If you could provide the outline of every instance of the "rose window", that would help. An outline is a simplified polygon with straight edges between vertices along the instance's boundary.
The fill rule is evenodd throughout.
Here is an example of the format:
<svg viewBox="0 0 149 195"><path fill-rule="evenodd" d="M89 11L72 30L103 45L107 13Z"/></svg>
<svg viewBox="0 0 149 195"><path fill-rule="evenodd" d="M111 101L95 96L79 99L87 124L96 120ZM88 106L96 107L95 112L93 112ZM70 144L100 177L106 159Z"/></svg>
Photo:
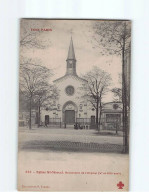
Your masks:
<svg viewBox="0 0 149 195"><path fill-rule="evenodd" d="M72 86L67 86L65 90L66 90L66 94L70 96L74 94L74 87Z"/></svg>

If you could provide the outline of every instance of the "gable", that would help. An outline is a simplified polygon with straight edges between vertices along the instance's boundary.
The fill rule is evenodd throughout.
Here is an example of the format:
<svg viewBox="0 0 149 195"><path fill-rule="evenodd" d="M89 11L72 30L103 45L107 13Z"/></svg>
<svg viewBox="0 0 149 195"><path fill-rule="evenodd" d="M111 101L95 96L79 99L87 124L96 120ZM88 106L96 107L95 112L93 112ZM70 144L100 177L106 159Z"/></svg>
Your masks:
<svg viewBox="0 0 149 195"><path fill-rule="evenodd" d="M86 80L76 75L64 75L64 76L57 79L53 81L55 84L63 81L70 80L76 81L87 82Z"/></svg>

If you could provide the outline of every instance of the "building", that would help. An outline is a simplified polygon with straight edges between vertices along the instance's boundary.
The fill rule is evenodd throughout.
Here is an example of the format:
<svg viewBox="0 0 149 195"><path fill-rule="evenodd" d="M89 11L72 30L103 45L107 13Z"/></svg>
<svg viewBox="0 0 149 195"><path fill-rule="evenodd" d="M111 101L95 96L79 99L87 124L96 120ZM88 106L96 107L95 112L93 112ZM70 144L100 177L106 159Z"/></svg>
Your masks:
<svg viewBox="0 0 149 195"><path fill-rule="evenodd" d="M93 113L94 115L94 112L88 107L87 102L83 101L82 100L79 96L80 88L82 86L83 82L87 82L87 81L77 75L77 61L75 55L73 43L73 41L71 37L70 44L68 54L66 61L66 72L64 76L57 79L52 82L57 86L57 87L60 93L60 95L59 100L54 102L54 106L52 110L46 110L42 111L41 116L41 120L43 121L47 120L49 122L51 117L52 118L61 118L61 122L63 122L67 124L73 124L76 122L77 118L90 118Z"/></svg>
<svg viewBox="0 0 149 195"><path fill-rule="evenodd" d="M80 87L87 81L77 75L77 62L74 49L73 42L72 38L71 38L69 47L68 54L66 61L66 71L65 75L53 81L59 91L59 98L56 100L54 100L52 106L45 108L41 109L40 119L41 125L50 125L48 126L59 125L59 127L66 125L72 125L72 127L75 123L79 123L82 126L90 128L96 128L95 120L96 116L96 111L87 100L83 99L80 94ZM122 102L109 102L104 104L103 105L101 115L101 129L113 130L117 129L121 129L122 125ZM19 126L29 126L29 107L28 103L24 101L24 96L20 94L19 118ZM32 125L37 125L39 120L37 105L32 105L31 120Z"/></svg>
<svg viewBox="0 0 149 195"><path fill-rule="evenodd" d="M122 103L120 102L108 102L103 105L102 112L101 120L102 126L103 131L104 129L113 130L117 129L122 130Z"/></svg>
<svg viewBox="0 0 149 195"><path fill-rule="evenodd" d="M83 83L87 81L77 75L77 62L74 49L73 42L72 38L71 38L69 47L68 54L66 61L66 71L65 75L53 81L53 82L57 87L60 93L59 99L58 100L53 102L53 108L49 109L48 108L44 110L41 111L41 120L43 123L52 124L57 122L61 122L63 124L70 124L74 125L76 121L77 122L85 125L86 124L90 125L91 123L95 123L95 110L86 101L79 98L80 91L80 87ZM120 108L121 103L109 102L111 103L108 103L104 104L101 118L102 122L102 128L105 129L109 128L110 129L114 129L117 122L121 127L122 109Z"/></svg>

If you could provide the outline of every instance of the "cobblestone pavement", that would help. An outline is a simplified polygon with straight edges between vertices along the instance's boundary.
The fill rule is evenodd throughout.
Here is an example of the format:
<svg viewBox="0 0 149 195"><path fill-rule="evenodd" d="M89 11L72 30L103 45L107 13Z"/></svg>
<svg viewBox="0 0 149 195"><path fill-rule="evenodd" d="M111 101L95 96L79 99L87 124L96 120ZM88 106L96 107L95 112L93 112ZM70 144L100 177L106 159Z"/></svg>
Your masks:
<svg viewBox="0 0 149 195"><path fill-rule="evenodd" d="M26 129L24 128L20 128L19 133L19 148L25 150L33 150L37 151L42 150L48 151L49 150L62 150L81 151L85 151L106 152L117 152L121 153L123 149L123 141L122 132L119 132L117 136L114 132L106 131L102 131L98 134L99 133L95 130L82 130L66 129L62 129L54 128L56 129L44 128L35 128L31 130Z"/></svg>

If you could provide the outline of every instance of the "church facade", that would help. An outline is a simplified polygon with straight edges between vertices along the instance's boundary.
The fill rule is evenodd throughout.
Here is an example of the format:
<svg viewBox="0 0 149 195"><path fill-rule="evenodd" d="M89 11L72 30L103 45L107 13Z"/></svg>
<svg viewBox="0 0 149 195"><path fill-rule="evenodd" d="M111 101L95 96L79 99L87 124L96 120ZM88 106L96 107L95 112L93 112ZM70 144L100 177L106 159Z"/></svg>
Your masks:
<svg viewBox="0 0 149 195"><path fill-rule="evenodd" d="M61 118L61 122L63 122L67 124L73 124L75 123L77 119L81 118L86 119L91 117L91 115L95 115L94 110L90 109L89 108L86 101L81 99L79 96L80 94L80 88L84 82L88 82L87 81L77 75L76 67L77 67L76 63L77 61L75 55L74 49L73 42L72 38L71 38L69 47L68 56L66 60L66 73L64 76L57 79L53 81L59 91L59 98L58 100L53 102L54 106L51 110L43 110L41 113L41 120L43 121L48 120L49 122L50 118Z"/></svg>
<svg viewBox="0 0 149 195"><path fill-rule="evenodd" d="M59 91L59 98L53 102L53 108L49 109L45 109L41 111L41 121L45 123L49 124L55 121L59 122L59 121L63 124L70 124L74 125L75 123L88 124L90 128L91 127L91 123L95 123L95 119L96 113L95 109L91 107L91 106L87 101L80 98L80 88L84 82L88 82L87 81L77 75L77 66L76 62L77 62L75 55L73 43L73 41L71 37L68 53L68 55L66 61L66 71L65 75L53 81L54 85L55 84ZM122 113L121 102L110 102L104 104L102 112L101 121L102 129L115 129L118 124L119 128L122 126Z"/></svg>
<svg viewBox="0 0 149 195"><path fill-rule="evenodd" d="M84 126L88 126L88 128L95 128L96 126L95 124L96 112L89 102L81 97L81 88L86 81L86 80L82 78L77 75L77 60L76 60L72 38L71 38L69 47L68 54L66 61L66 71L65 75L53 81L59 92L59 96L55 101L54 99L51 107L41 109L40 114L40 120L41 126L47 125L49 126L66 127L63 125L71 125L73 126L76 122ZM122 126L122 102L108 102L103 105L101 117L101 129L110 130L114 130L117 128L120 130ZM23 107L19 112L19 126L28 126L29 116L29 112L26 108L24 111ZM33 108L31 114L31 119L32 125L38 125L38 108Z"/></svg>

